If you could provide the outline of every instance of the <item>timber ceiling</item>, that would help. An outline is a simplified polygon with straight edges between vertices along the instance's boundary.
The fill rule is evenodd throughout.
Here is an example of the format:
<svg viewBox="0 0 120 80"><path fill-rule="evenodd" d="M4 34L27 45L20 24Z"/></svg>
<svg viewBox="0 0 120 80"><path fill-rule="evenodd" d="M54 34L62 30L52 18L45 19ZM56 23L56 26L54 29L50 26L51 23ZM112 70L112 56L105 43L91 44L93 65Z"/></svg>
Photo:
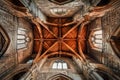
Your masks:
<svg viewBox="0 0 120 80"><path fill-rule="evenodd" d="M34 33L35 33L36 37L35 35L34 42L35 40L34 52L38 53L39 52L42 58L43 57L47 55L56 55L57 53L57 57L61 57L59 56L64 55L72 56L73 55L81 57L78 55L81 54L81 50L83 52L85 48L85 42L86 38L85 40L86 32L86 27L81 28L80 23L80 22L72 24L66 26L65 24L69 23L73 21L72 18L49 18L48 21L57 25L48 25L44 23L41 26L40 24L39 30L36 29ZM40 31L37 33L35 32ZM39 45L39 49L38 47Z"/></svg>
<svg viewBox="0 0 120 80"><path fill-rule="evenodd" d="M83 53L84 53L86 46L86 33L87 29L85 25L88 20L91 19L91 20L95 18L97 16L102 16L98 13L93 11L93 14L92 11L90 13L90 9L98 4L101 0L91 0L93 1L87 0L32 0L28 1L29 4L27 4L27 3L27 0L24 0L26 1L25 3L23 0L20 0L24 5L26 8L30 10L31 11L26 13L30 13L31 12L30 18L33 24L34 22L35 26L36 27L33 27L34 36L34 40L33 53L36 53L37 55L35 60L39 60L38 61L44 57L49 55L52 56L57 56L57 57L65 55L70 56L76 56L80 58L81 59L85 58ZM41 17L41 16L45 16L45 20L41 20ZM39 14L43 13L44 14L39 16L38 18L37 12L39 12ZM76 20L74 18L80 18ZM86 13L88 13L87 15L86 17ZM81 16L83 17L79 17L79 15ZM79 14L78 15L78 16L75 15Z"/></svg>
<svg viewBox="0 0 120 80"><path fill-rule="evenodd" d="M58 56L56 57L65 56L76 56L80 58L81 60L86 57L82 54L84 53L86 46L86 29L87 29L84 25L84 23L82 26L82 18L80 21L76 22L74 22L74 18L73 18L76 13L82 16L89 11L89 10L92 6L96 6L100 1L101 0L96 0L89 2L91 1L85 0L87 1L79 0L59 0L35 0L36 5L37 5L42 12L47 16L47 20L44 22L40 22L40 26L36 26L38 27L34 29L34 34L35 36L34 41L35 43L34 48L34 52L37 53L38 53L36 57L35 61L38 61L44 57L49 55L50 56Z"/></svg>

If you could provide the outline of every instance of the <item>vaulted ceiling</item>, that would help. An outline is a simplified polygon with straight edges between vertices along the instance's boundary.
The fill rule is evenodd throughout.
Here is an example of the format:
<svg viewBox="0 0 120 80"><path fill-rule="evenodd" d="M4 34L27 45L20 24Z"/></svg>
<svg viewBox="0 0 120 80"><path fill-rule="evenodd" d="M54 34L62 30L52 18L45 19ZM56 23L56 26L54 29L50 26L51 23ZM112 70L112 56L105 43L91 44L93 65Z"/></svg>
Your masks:
<svg viewBox="0 0 120 80"><path fill-rule="evenodd" d="M21 12L15 11L19 13L22 12L20 16L27 16L35 26L34 28L33 26L34 40L33 53L37 54L35 61L39 61L41 59L46 56L58 56L56 57L63 56L76 56L80 58L78 59L84 60L85 58L84 51L85 53L86 47L86 40L87 42L86 35L87 28L85 25L89 23L92 20L99 16L104 15L104 7L102 8L96 8L94 7L98 4L100 5L103 3L99 2L102 0L91 0L93 1L85 0L29 0L31 1L26 0L22 0L16 1L10 0L10 2L14 3L14 6L13 6L16 10L16 8ZM22 6L18 8L17 5L21 5ZM101 11L101 13L97 12L97 10Z"/></svg>
<svg viewBox="0 0 120 80"><path fill-rule="evenodd" d="M10 59L17 62L14 63L26 63L31 60L36 64L32 64L34 68L40 68L38 69L41 73L42 66L45 69L52 69L51 64L53 64L53 61L57 61L58 60L63 62L61 63L63 63L65 59L66 64L68 59L72 64L73 63L73 67L81 73L83 72L84 75L93 74L95 74L92 72L96 72L97 67L103 70L106 70L102 72L107 72L107 71L111 74L109 71L103 64L106 65L117 72L118 72L119 62L116 57L120 57L120 38L119 33L120 35L120 30L119 26L116 26L115 24L119 24L119 19L117 19L117 17L119 18L119 10L118 12L116 11L120 9L115 10L116 8L120 3L120 1L118 0L114 3L114 0L101 0L2 0L0 4L1 12L2 11L4 11L0 14L4 14L2 18L1 19L1 23L6 25L7 22L9 22L8 26L4 28L4 25L0 26L0 59L7 49L7 48L11 55L15 57L15 59ZM64 75L59 75L62 77L57 79L67 79L70 77L64 77ZM12 26L11 22L13 25L12 29L8 29L9 25ZM5 14L12 16L12 17L7 18ZM115 27L115 32L113 29L113 33L111 33L113 28ZM69 71L74 68L70 67L69 66ZM7 30L10 31L6 35ZM29 71L34 71L35 75L37 73L33 70ZM14 52L9 51L14 49ZM6 21L4 23L4 19L5 17ZM8 57L9 62L6 63L7 65L10 61ZM82 71L78 69L81 67ZM4 7L1 7L2 4L6 4L2 6ZM113 21L113 24L109 23ZM53 79L57 77L54 77L50 79ZM10 36L8 35L10 32ZM49 60L51 60L50 64ZM36 76L40 76L39 74ZM4 13L5 10L6 13ZM10 22L8 20L9 20L10 18ZM5 31L3 30L6 29ZM14 36L12 35L15 34ZM104 37L105 39L102 38ZM11 45L10 47L8 46ZM49 68L48 66L49 63Z"/></svg>
<svg viewBox="0 0 120 80"><path fill-rule="evenodd" d="M40 24L41 25L36 28L35 29L34 34L36 35L34 40L35 42L34 52L37 53L39 53L36 58L35 61L39 61L41 59L46 56L50 57L52 56L56 57L67 56L77 56L79 59L84 60L85 60L85 56L84 54L86 47L86 35L87 27L85 27L85 24L87 24L86 19L82 17L87 13L90 13L88 12L91 8L91 7L96 5L100 2L99 0L91 2L87 1L77 0L72 0L74 1L68 0L63 1L61 0L35 0L35 2L40 10L44 13L47 18L45 22L38 21ZM74 16L76 15L81 16L81 17L76 17L80 19L77 21L74 20ZM35 47L38 46L40 47ZM47 4L44 4L45 3ZM37 32L39 33L36 33Z"/></svg>
<svg viewBox="0 0 120 80"><path fill-rule="evenodd" d="M42 51L40 53L40 55L43 55L39 57L41 58L44 57L46 55L51 55L49 56L56 55L56 57L59 57L65 55L69 56L73 56L74 55L79 57L80 58L81 51L84 51L85 46L85 42L86 28L87 27L81 28L80 24L82 23L80 22L69 25L64 25L71 22L72 20L72 18L49 18L48 22L53 23L57 25L48 25L44 24L40 25L39 29L39 33L36 35L34 40L37 47L38 45L40 49L38 49L36 50L36 46L35 49L34 47L35 51L35 52L39 52L37 50Z"/></svg>

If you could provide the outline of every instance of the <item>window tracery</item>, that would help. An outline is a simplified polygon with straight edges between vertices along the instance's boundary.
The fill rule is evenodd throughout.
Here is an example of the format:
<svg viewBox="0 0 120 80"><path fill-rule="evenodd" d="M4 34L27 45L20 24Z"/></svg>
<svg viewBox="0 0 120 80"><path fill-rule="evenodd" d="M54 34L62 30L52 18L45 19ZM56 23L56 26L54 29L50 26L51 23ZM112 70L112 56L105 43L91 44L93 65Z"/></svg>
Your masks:
<svg viewBox="0 0 120 80"><path fill-rule="evenodd" d="M92 37L90 39L92 47L100 51L102 50L102 42L103 44L102 35L102 30L96 30L92 32L90 37Z"/></svg>
<svg viewBox="0 0 120 80"><path fill-rule="evenodd" d="M20 28L18 28L17 43L17 49L22 49L27 47L27 43L29 40L29 39L26 34L26 29Z"/></svg>
<svg viewBox="0 0 120 80"><path fill-rule="evenodd" d="M52 68L53 69L68 69L68 65L65 61L61 60L57 60L53 63Z"/></svg>

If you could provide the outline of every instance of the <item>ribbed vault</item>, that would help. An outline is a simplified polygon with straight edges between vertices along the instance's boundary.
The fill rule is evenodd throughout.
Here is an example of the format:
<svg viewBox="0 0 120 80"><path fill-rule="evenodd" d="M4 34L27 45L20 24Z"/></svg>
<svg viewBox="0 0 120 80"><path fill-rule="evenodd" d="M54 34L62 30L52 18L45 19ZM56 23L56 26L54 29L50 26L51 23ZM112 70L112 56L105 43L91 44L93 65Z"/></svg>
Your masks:
<svg viewBox="0 0 120 80"><path fill-rule="evenodd" d="M69 53L70 55L74 55L80 58L81 60L83 56L82 54L85 48L85 42L86 38L85 40L86 32L86 27L82 28L81 27L81 21L80 21L77 23L70 24L70 26L68 23L72 22L72 18L50 18L48 19L51 24L41 23L39 27L40 32L38 33L38 37L37 35L34 40L36 43L36 47L38 42L39 44L39 48L40 48L42 49L37 49L41 51L37 57L36 58L37 59L39 60L40 59L43 57L44 57L49 54L49 55L52 54L56 53L57 55L57 57L59 57L64 53L66 52L66 54ZM38 58L38 56L39 56L41 57ZM50 21L51 19L51 23ZM66 25L67 23L68 25Z"/></svg>

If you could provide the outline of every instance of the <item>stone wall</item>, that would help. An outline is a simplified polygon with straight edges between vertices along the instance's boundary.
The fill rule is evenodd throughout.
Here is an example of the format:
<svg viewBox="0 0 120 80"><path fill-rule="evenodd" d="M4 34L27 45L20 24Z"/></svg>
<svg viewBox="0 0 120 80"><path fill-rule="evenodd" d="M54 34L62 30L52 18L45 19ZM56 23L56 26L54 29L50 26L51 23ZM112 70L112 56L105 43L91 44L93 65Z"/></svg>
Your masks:
<svg viewBox="0 0 120 80"><path fill-rule="evenodd" d="M116 31L120 24L119 21L120 23L120 7L117 7L117 9L111 8L111 10L106 13L103 17L99 18L95 19L97 20L92 21L88 27L90 28L90 32L89 30L90 33L92 29L96 29L100 27L101 27L101 28L103 31L103 44L102 48L103 47L102 51L99 51L92 48L88 49L88 51L90 54L91 55L98 61L101 63L102 63L109 67L114 71L117 73L119 73L120 71L120 60L118 56L117 56L115 51L113 49L114 46L111 45L111 38L114 32ZM91 47L89 44L88 47ZM98 21L99 19L100 21L100 22ZM97 23L98 25L95 24Z"/></svg>
<svg viewBox="0 0 120 80"><path fill-rule="evenodd" d="M4 51L4 55L0 58L0 77L2 77L6 75L11 72L13 68L14 69L17 65L19 63L23 62L26 58L30 56L32 52L33 38L32 31L32 27L30 23L24 18L20 18L16 16L11 14L11 10L8 10L7 5L3 5L5 4L1 1L0 6L0 27L2 27L2 28L8 37L9 39L9 44L5 52ZM23 43L27 45L27 46L21 49L18 49L18 30L20 29L24 30L26 29L27 34L23 34L25 38L24 40L25 42ZM20 43L23 41L19 41ZM27 51L26 49L27 47Z"/></svg>

